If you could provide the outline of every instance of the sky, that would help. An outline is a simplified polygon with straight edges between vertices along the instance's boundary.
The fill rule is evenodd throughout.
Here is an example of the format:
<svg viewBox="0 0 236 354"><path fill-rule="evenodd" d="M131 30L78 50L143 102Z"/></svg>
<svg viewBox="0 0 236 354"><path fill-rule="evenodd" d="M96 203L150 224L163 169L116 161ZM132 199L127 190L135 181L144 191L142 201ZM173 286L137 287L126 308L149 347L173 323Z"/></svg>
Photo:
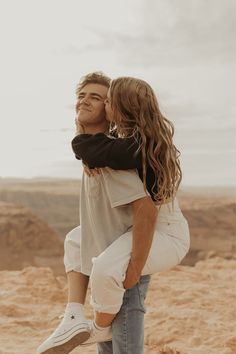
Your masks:
<svg viewBox="0 0 236 354"><path fill-rule="evenodd" d="M155 90L162 111L175 125L175 142L181 153L181 161L184 177L183 183L187 185L235 185L236 161L235 155L236 107L235 103L236 29L236 2L232 0L103 0L88 2L77 0L0 0L0 41L1 45L0 86L0 177L34 177L39 176L80 178L82 171L80 162L74 159L70 144L74 134L74 118L75 88L80 77L89 72L101 70L111 77L128 75L141 78L149 82Z"/></svg>

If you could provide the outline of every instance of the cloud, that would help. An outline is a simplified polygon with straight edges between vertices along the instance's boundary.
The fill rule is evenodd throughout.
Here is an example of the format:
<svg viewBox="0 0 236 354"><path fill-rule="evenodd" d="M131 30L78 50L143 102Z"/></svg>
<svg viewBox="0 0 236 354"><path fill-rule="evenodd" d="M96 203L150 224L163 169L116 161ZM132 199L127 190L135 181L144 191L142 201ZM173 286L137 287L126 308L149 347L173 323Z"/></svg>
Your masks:
<svg viewBox="0 0 236 354"><path fill-rule="evenodd" d="M83 48L84 51L96 52L101 51L113 51L118 57L120 62L129 66L152 66L167 65L171 66L200 65L215 63L221 64L234 62L236 58L235 35L236 25L234 15L236 8L236 2L229 0L223 2L220 0L210 0L206 1L186 0L179 1L175 0L157 1L149 0L151 1L143 1L143 6L136 15L137 19L136 24L130 29L118 29L95 27L88 28L93 35L96 36L96 40L92 41ZM76 46L75 44L71 53L77 54Z"/></svg>

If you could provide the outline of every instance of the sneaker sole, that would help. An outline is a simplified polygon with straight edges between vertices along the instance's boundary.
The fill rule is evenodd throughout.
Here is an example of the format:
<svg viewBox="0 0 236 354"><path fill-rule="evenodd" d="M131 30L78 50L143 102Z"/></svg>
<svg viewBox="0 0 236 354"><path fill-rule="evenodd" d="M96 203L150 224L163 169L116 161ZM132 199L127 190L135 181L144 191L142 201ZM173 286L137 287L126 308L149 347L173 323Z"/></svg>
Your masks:
<svg viewBox="0 0 236 354"><path fill-rule="evenodd" d="M51 348L41 353L42 354L68 354L75 348L80 345L88 339L90 335L90 333L86 331L87 332L83 332L79 333L72 338L67 342L58 346Z"/></svg>
<svg viewBox="0 0 236 354"><path fill-rule="evenodd" d="M96 341L88 343L83 343L82 342L81 347L85 347L96 344L100 343L104 343L112 341L112 338L107 339L102 341ZM55 354L57 354L56 352Z"/></svg>

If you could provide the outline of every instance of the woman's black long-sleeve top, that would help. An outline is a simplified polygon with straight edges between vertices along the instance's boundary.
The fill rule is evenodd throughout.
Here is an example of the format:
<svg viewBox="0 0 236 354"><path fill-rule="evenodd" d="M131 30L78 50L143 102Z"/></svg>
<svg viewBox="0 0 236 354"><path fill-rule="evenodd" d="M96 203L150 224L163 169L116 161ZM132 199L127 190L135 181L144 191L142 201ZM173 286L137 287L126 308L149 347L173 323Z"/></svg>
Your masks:
<svg viewBox="0 0 236 354"><path fill-rule="evenodd" d="M140 178L143 182L143 173L141 151L137 153L138 147L138 143L134 137L122 138L117 138L109 137L101 132L94 135L90 134L81 134L76 136L72 141L72 148L77 159L81 159L89 168L96 168L109 167L115 170L137 169ZM152 188L155 182L155 175L153 169L149 166L147 166L147 170L146 181L147 189L153 200L155 200ZM154 192L158 189L155 184Z"/></svg>

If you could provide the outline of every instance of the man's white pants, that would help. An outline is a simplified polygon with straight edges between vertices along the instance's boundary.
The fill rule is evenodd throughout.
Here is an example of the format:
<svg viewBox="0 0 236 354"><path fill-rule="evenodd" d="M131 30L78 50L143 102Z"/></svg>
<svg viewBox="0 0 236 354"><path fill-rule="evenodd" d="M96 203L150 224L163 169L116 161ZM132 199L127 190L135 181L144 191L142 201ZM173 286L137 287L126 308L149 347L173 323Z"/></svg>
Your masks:
<svg viewBox="0 0 236 354"><path fill-rule="evenodd" d="M106 313L114 314L118 313L123 301L124 290L123 283L131 254L132 246L132 230L121 236L109 246L97 257L93 259L93 268L90 276L91 286L91 302L95 311ZM159 209L154 236L152 244L147 261L142 271L142 275L151 274L169 269L179 264L189 250L190 244L190 240L188 224L179 207L177 200L175 198L173 210L172 203L166 203ZM80 272L81 268L80 257L80 227L77 227L67 234L65 241L65 250L64 261L66 272L75 271Z"/></svg>

